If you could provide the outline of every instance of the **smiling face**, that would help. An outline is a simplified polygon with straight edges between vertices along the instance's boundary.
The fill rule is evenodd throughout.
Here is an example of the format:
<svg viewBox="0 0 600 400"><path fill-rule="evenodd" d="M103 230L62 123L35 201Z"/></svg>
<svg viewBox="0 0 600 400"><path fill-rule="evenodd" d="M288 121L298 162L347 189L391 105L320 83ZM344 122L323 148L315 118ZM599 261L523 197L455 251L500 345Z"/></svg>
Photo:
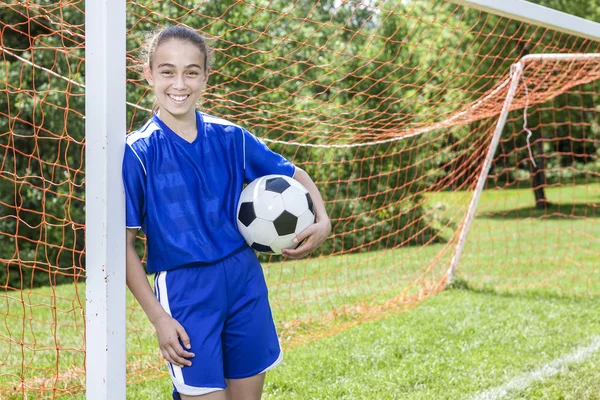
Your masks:
<svg viewBox="0 0 600 400"><path fill-rule="evenodd" d="M146 80L154 89L159 108L159 117L164 121L175 119L181 121L189 119L195 121L195 114L196 104L207 81L207 74L205 70L205 54L195 45L188 41L172 39L160 44L155 50L152 56L152 63L151 68L146 65L144 69Z"/></svg>

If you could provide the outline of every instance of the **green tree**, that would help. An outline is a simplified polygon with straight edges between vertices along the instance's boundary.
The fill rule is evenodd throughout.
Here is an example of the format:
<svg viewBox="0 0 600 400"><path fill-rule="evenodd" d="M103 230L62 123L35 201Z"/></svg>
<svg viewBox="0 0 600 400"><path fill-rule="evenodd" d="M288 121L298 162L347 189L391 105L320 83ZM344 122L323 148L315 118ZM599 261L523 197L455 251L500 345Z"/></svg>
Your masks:
<svg viewBox="0 0 600 400"><path fill-rule="evenodd" d="M0 185L0 198L2 213L0 217L0 252L4 264L0 270L0 281L4 287L19 288L70 281L81 275L83 267L84 225L84 170L83 161L84 125L84 92L76 83L83 84L83 10L76 5L65 6L60 10L55 7L32 7L27 11L21 3L4 6L1 27L2 31L3 61L0 71L0 91L4 93L0 98L0 145L3 151ZM68 31L57 32L54 23L63 19L73 24ZM48 68L58 76L43 71L39 67ZM19 60L15 56L23 58L26 62Z"/></svg>

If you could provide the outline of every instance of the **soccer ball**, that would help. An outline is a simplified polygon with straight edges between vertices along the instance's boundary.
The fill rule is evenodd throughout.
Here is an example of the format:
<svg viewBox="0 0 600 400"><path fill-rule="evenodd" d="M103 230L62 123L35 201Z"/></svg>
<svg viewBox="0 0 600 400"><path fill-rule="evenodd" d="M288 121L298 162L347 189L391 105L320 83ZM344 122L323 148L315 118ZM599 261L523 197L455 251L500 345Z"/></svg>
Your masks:
<svg viewBox="0 0 600 400"><path fill-rule="evenodd" d="M268 175L256 179L247 186L242 192L238 203L237 214L237 224L240 232L248 244L254 249L261 252L276 254L281 254L282 249L298 247L292 240L315 221L315 215L313 209L313 202L307 189L297 181L284 175Z"/></svg>

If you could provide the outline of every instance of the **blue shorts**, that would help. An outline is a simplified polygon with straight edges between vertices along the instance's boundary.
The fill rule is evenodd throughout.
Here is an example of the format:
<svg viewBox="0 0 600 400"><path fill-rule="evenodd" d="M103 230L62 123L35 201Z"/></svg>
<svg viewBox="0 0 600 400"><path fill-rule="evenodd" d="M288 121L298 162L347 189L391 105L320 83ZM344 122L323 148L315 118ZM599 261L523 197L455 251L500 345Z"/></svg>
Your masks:
<svg viewBox="0 0 600 400"><path fill-rule="evenodd" d="M168 363L174 387L173 399L179 399L178 393L189 395L201 395L226 388L225 379L237 379L250 377L266 371L278 365L282 360L282 354L269 303L267 287L261 266L252 248L246 248L212 264L159 272L155 276L155 294L165 311L184 327L191 341L191 351L196 355L191 360L192 366L182 368Z"/></svg>

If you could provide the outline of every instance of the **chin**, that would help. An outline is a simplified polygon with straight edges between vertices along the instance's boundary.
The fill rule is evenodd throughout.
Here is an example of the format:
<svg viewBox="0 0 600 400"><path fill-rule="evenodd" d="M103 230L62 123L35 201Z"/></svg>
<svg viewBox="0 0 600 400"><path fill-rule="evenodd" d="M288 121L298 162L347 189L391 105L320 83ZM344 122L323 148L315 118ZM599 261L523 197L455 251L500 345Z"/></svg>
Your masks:
<svg viewBox="0 0 600 400"><path fill-rule="evenodd" d="M180 108L169 106L171 107L162 107L162 109L170 114L170 115L180 117L180 116L184 116L193 112L195 112L195 107Z"/></svg>

